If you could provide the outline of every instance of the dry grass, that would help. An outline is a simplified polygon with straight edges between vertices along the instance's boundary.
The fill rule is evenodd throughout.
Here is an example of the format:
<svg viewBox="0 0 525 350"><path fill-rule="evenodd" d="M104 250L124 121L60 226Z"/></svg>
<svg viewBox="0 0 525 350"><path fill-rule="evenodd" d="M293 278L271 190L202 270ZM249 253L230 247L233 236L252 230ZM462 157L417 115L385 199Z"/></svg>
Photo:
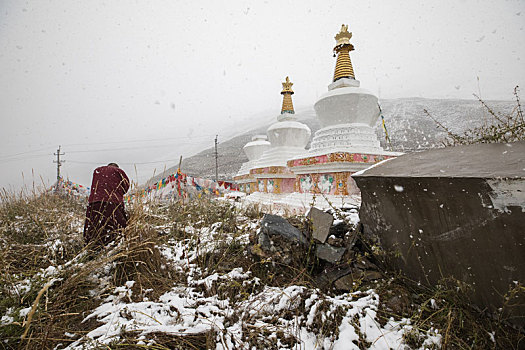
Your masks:
<svg viewBox="0 0 525 350"><path fill-rule="evenodd" d="M381 301L378 314L380 322L385 322L392 317L396 319L409 318L414 327L412 332L405 334L405 342L413 348L419 348L424 340L420 335L432 328L437 329L442 336L441 349L521 349L525 344L525 334L513 328L502 319L485 313L473 307L469 301L469 292L470 286L460 281L450 278L441 280L439 284L430 288L410 280L401 275L396 275L381 283L377 289Z"/></svg>
<svg viewBox="0 0 525 350"><path fill-rule="evenodd" d="M100 250L86 250L81 234L85 212L85 202L77 198L45 193L38 195L14 195L3 192L1 212L0 243L2 247L0 261L5 267L0 278L0 315L14 314L14 322L0 327L1 348L52 348L59 344L66 345L77 339L65 337L65 333L86 334L99 325L95 319L83 322L84 318L108 296L115 287L134 280L132 298L138 301L147 296L149 300L154 300L175 286L187 283L186 278L172 268L157 248L170 239L190 240L199 245L199 237L186 233L185 226L192 225L197 228L213 226L219 240L223 240L225 233L238 232L238 210L228 202L218 205L207 199L201 199L190 203L165 205L134 203L129 209L130 218L128 226L118 241ZM199 257L198 264L209 273L228 270L241 261L246 266L255 264L244 253L238 241L234 239L228 243L218 244L216 249ZM208 348L215 340L211 332L199 335L184 335L170 336L159 334L154 336L160 348ZM225 296L238 291L235 287L220 285L220 293ZM48 277L43 271L50 266L63 266L58 273ZM19 311L34 306L30 319L18 315ZM26 291L19 288L25 279L30 290ZM260 215L256 210L252 209L249 215ZM115 343L114 348L127 346ZM128 334L128 340L134 338Z"/></svg>
<svg viewBox="0 0 525 350"><path fill-rule="evenodd" d="M64 336L65 332L85 334L96 325L96 321L81 323L85 318L115 286L120 286L130 279L135 281L136 298L143 296L146 290L154 290L147 295L154 298L170 289L176 279L167 269L167 264L157 247L162 239L152 227L153 223L143 207L134 207L131 213L130 224L118 243L98 251L89 251L85 249L81 233L85 212L84 203L76 198L44 193L38 196L8 196L4 193L0 215L1 220L0 239L2 246L0 261L4 268L0 277L0 314L4 315L9 308L17 316L19 310L35 305L35 311L31 318L15 317L15 323L0 327L1 338L6 341L0 344L0 348L16 348L20 346L28 348L48 348L60 343L64 344L73 341ZM100 285L100 280L94 279L93 275L104 275L108 266L112 267L105 285ZM42 271L50 266L63 266L58 273L50 277ZM26 293L20 286L26 280L30 290ZM39 294L43 286L52 280L48 290ZM28 333L21 339L25 329ZM92 291L97 291L95 298Z"/></svg>
<svg viewBox="0 0 525 350"><path fill-rule="evenodd" d="M117 344L113 344L108 347L111 349L132 349L141 350L145 348L155 350L204 350L216 348L216 332L211 331L195 334L176 334L154 333L150 334L150 341L154 341L154 344L148 345L137 345L137 334L129 333L124 333L122 337L124 339Z"/></svg>

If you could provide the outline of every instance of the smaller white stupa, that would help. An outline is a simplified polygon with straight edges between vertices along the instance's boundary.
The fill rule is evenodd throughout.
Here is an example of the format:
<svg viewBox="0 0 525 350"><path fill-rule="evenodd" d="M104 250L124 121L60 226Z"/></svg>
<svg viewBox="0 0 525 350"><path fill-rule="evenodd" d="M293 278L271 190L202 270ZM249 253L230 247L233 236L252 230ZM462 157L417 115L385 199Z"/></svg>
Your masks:
<svg viewBox="0 0 525 350"><path fill-rule="evenodd" d="M286 76L286 80L282 83L283 89L281 93L283 98L281 113L277 118L277 122L271 125L267 131L268 138L271 145L262 155L254 167L250 171L250 175L255 180L256 192L271 194L279 194L293 191L295 185L296 175L286 166L289 159L300 154L305 152L305 148L309 141L311 134L309 127L302 123L298 122L294 110L291 95L294 93L292 89L293 83ZM249 186L251 191L253 186Z"/></svg>
<svg viewBox="0 0 525 350"><path fill-rule="evenodd" d="M252 141L248 142L243 148L244 152L248 158L248 161L242 164L242 165L236 176L241 176L249 174L251 169L254 168L257 162L261 157L263 153L269 149L271 145L267 140L267 135L255 135L252 137Z"/></svg>
<svg viewBox="0 0 525 350"><path fill-rule="evenodd" d="M294 110L291 95L294 94L292 87L293 83L286 76L286 80L282 83L283 89L281 93L283 96L283 101L281 113L277 118L277 122L273 124L268 128L267 133L271 147L265 151L259 160L257 161L256 168L276 167L286 167L289 159L299 154L304 153L306 146L310 140L311 132L310 128L306 125L297 121Z"/></svg>
<svg viewBox="0 0 525 350"><path fill-rule="evenodd" d="M270 142L267 141L267 135L256 135L252 137L252 141L248 142L243 148L244 152L248 158L247 162L243 163L240 169L234 179L240 186L240 190L246 193L251 193L256 190L256 179L250 174L250 170L254 168L264 152L268 150L271 146Z"/></svg>

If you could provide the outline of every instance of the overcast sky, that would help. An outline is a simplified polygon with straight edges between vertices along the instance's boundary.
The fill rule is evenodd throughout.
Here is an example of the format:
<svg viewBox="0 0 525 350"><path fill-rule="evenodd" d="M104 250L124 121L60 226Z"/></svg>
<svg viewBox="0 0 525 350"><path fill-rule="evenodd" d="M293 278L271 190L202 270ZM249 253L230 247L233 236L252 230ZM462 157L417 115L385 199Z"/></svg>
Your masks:
<svg viewBox="0 0 525 350"><path fill-rule="evenodd" d="M294 83L294 105L309 108L326 89L331 80L335 63L332 53L335 35L343 23L349 24L356 50L351 53L355 73L362 85L382 98L417 97L471 99L473 93L481 93L482 98L511 100L514 85L525 86L525 1L461 1L457 0L421 1L192 1L72 1L60 0L40 1L0 0L0 187L21 186L22 180L51 183L56 175L52 154L60 144L66 155L62 173L75 182L89 186L92 170L100 164L116 161L133 179L142 183L156 171L174 165L180 154L186 156L211 146L216 133L222 141L232 135L242 123L254 122L263 115L278 115L281 102L281 82L288 74Z"/></svg>

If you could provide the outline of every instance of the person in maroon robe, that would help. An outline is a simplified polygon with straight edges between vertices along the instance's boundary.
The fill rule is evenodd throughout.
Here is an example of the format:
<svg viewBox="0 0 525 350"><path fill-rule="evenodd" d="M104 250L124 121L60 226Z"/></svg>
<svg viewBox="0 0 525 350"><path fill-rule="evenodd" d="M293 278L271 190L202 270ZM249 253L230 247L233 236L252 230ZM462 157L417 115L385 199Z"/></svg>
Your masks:
<svg viewBox="0 0 525 350"><path fill-rule="evenodd" d="M91 244L95 246L106 245L114 240L117 236L118 232L125 228L127 224L127 216L124 206L124 194L129 190L130 184L129 180L125 172L114 163L111 163L106 166L99 167L94 170L91 188L91 192L88 200L88 204L84 229L84 238L87 244Z"/></svg>

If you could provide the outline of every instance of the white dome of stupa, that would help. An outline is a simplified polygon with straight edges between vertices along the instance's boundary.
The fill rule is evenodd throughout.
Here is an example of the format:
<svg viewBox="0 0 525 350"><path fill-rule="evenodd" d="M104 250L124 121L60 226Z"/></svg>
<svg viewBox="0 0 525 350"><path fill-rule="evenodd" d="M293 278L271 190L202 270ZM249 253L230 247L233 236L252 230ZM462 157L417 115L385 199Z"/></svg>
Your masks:
<svg viewBox="0 0 525 350"><path fill-rule="evenodd" d="M283 84L283 103L281 113L277 118L278 121L270 126L267 131L268 138L271 146L261 157L257 162L257 168L270 167L277 166L282 167L286 167L288 160L297 155L304 152L306 146L310 140L311 132L310 128L306 125L297 121L293 107L291 96L294 93L291 88L293 84L286 76L286 80Z"/></svg>
<svg viewBox="0 0 525 350"><path fill-rule="evenodd" d="M249 174L249 172L255 165L265 151L269 149L271 145L269 141L267 141L267 135L255 135L252 137L252 141L248 142L243 148L244 152L248 158L248 162L243 163L240 169L236 175L239 176Z"/></svg>

